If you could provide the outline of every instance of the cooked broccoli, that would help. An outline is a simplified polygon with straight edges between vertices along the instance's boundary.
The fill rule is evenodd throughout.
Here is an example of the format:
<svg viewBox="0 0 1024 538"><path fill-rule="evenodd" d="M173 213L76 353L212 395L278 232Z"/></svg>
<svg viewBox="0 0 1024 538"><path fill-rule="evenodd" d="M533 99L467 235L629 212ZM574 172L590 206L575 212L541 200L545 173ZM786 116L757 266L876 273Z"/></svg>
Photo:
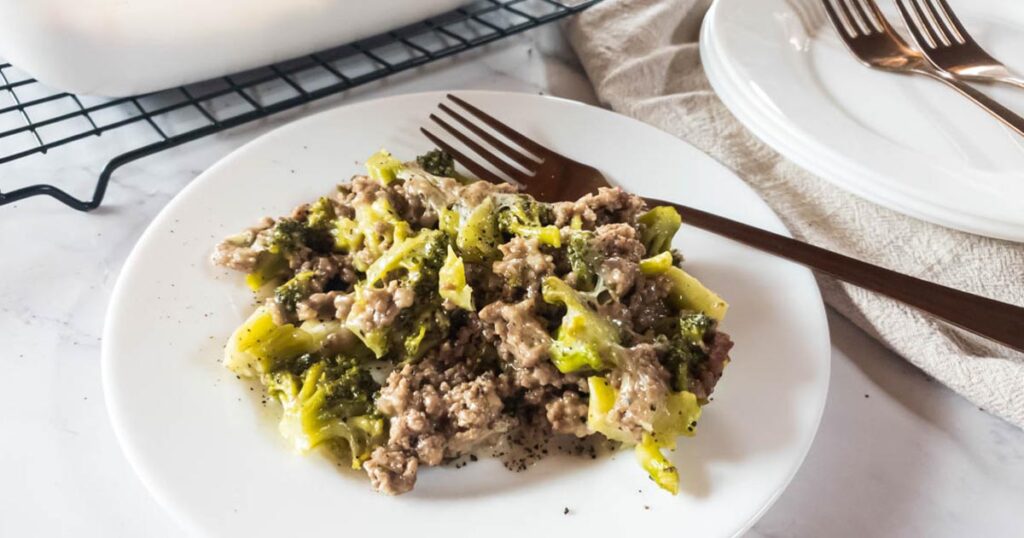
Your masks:
<svg viewBox="0 0 1024 538"><path fill-rule="evenodd" d="M610 385L604 377L598 376L591 376L587 378L589 391L587 426L590 431L600 433L610 439L632 445L635 441L632 436L615 424L609 416L609 413L613 407L618 396L618 392Z"/></svg>
<svg viewBox="0 0 1024 538"><path fill-rule="evenodd" d="M368 266L388 248L411 234L411 225L400 218L386 197L379 197L371 203L356 205L355 219L345 218L337 219L330 234L334 236L334 245L336 249L347 253L360 252L367 256L354 256L352 261L357 270L366 271Z"/></svg>
<svg viewBox="0 0 1024 538"><path fill-rule="evenodd" d="M671 330L661 338L667 342L669 350L661 361L670 374L673 388L675 391L690 390L690 382L695 376L699 377L700 367L709 359L707 342L716 327L716 321L703 313L691 312L682 315L670 325Z"/></svg>
<svg viewBox="0 0 1024 538"><path fill-rule="evenodd" d="M669 299L673 307L680 311L685 310L703 312L718 322L724 319L728 308L728 304L694 277L690 275L680 268L673 265L673 259L671 253L666 251L656 256L640 261L640 270L644 275L651 276L661 275L669 280L671 284Z"/></svg>
<svg viewBox="0 0 1024 538"><path fill-rule="evenodd" d="M564 305L566 310L555 338L551 343L550 350L552 361L561 372L568 373L587 368L597 371L608 369L618 363L618 355L621 350L619 330L607 318L596 313L588 304L585 296L557 277L549 276L544 279L542 286L542 297L547 303Z"/></svg>
<svg viewBox="0 0 1024 538"><path fill-rule="evenodd" d="M598 276L594 269L599 263L599 255L592 247L590 241L593 236L593 232L577 231L572 233L567 246L566 253L572 272L575 276L575 284L578 289L588 291L593 290L598 282Z"/></svg>
<svg viewBox="0 0 1024 538"><path fill-rule="evenodd" d="M300 220L287 217L279 219L270 230L270 234L267 243L267 252L281 255L288 259L304 247L321 252L329 252L334 247L330 236L329 225L325 223L318 223L316 227L310 226L307 220ZM318 211L318 217L324 211L321 207Z"/></svg>
<svg viewBox="0 0 1024 538"><path fill-rule="evenodd" d="M635 446L634 451L637 460L650 477L658 486L674 495L678 494L679 488L679 478L677 468L668 461L651 435L644 433L642 442Z"/></svg>
<svg viewBox="0 0 1024 538"><path fill-rule="evenodd" d="M397 175L404 167L403 163L394 157L387 151L383 149L370 157L365 163L369 176L385 185L389 184L397 178Z"/></svg>
<svg viewBox="0 0 1024 538"><path fill-rule="evenodd" d="M283 436L290 440L297 451L306 452L320 445L325 445L338 455L350 455L352 467L358 469L375 447L383 443L385 437L383 419L374 408L374 399L379 387L369 372L354 359L341 355L324 358L304 356L309 365L304 372L282 371L273 372L263 377L269 392L280 401L284 410L279 427Z"/></svg>
<svg viewBox="0 0 1024 538"><path fill-rule="evenodd" d="M467 261L478 263L493 259L501 256L497 246L502 243L495 214L495 207L492 197L486 197L477 207L469 208L450 209L443 212L440 217L439 228L451 238L453 238L459 254Z"/></svg>
<svg viewBox="0 0 1024 538"><path fill-rule="evenodd" d="M309 208L306 218L306 226L312 229L317 229L326 230L330 228L337 216L332 202L326 197L321 197L314 203Z"/></svg>
<svg viewBox="0 0 1024 538"><path fill-rule="evenodd" d="M559 248L561 244L561 235L558 227L551 225L544 225L543 222L550 222L549 212L550 208L528 196L515 194L502 194L494 196L497 212L497 218L499 229L503 232L529 238L536 238L541 244Z"/></svg>
<svg viewBox="0 0 1024 538"><path fill-rule="evenodd" d="M412 290L421 298L436 297L440 271L444 263L447 250L447 238L443 232L426 229L395 244L377 259L366 271L366 280L355 288L355 305L346 326L357 336L380 358L387 354L393 346L420 329L414 322L422 313L435 307L439 300L420 300L414 305L402 311L402 315L390 326L376 328L370 331L364 330L354 316L361 310L360 304L368 300L371 291L389 280L398 279L401 286Z"/></svg>
<svg viewBox="0 0 1024 538"><path fill-rule="evenodd" d="M449 244L445 262L439 273L439 295L462 309L473 311L473 289L467 283L463 260L457 255Z"/></svg>
<svg viewBox="0 0 1024 538"><path fill-rule="evenodd" d="M270 236L267 249L270 253L287 255L304 244L306 232L306 227L304 223L294 219L285 217L279 219L270 230Z"/></svg>
<svg viewBox="0 0 1024 538"><path fill-rule="evenodd" d="M305 271L295 275L293 278L275 289L274 296L275 302L288 312L295 312L297 303L303 300L313 293L313 289L311 279L316 274L312 271Z"/></svg>
<svg viewBox="0 0 1024 538"><path fill-rule="evenodd" d="M286 258L281 254L268 251L261 251L258 256L256 265L252 273L247 274L245 279L248 286L254 291L258 290L267 284L275 281L282 277L288 271L288 263Z"/></svg>
<svg viewBox="0 0 1024 538"><path fill-rule="evenodd" d="M675 495L678 491L679 479L677 470L660 451L664 448L675 449L676 439L679 435L693 436L701 410L694 393L682 391L670 393L666 402L654 416L649 430L645 430L639 439L621 427L609 414L619 396L618 392L601 376L592 376L588 378L589 396L587 428L591 431L600 433L611 439L630 445L635 445L634 451L639 462L655 483Z"/></svg>
<svg viewBox="0 0 1024 538"><path fill-rule="evenodd" d="M278 326L274 322L270 313L261 307L256 310L231 336L225 348L224 365L240 376L253 377L259 374L264 374L281 367L297 357L318 350L322 339L290 324Z"/></svg>
<svg viewBox="0 0 1024 538"><path fill-rule="evenodd" d="M437 149L416 157L416 162L427 172L436 176L449 177L455 177L455 165L454 158L449 154Z"/></svg>
<svg viewBox="0 0 1024 538"><path fill-rule="evenodd" d="M649 257L670 250L672 240L681 224L681 218L678 212L671 206L657 206L639 217L641 240Z"/></svg>

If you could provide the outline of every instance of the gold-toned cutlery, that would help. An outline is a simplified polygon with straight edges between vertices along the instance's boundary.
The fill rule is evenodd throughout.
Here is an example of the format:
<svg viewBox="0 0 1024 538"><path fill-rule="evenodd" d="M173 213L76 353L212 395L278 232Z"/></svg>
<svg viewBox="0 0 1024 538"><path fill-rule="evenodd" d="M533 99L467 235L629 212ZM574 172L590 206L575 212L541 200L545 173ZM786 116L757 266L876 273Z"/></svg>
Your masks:
<svg viewBox="0 0 1024 538"><path fill-rule="evenodd" d="M821 0L829 19L846 46L860 62L870 67L898 73L927 76L950 86L998 119L1024 137L1024 118L957 78L953 74L935 67L918 51L911 48L892 28L873 0Z"/></svg>
<svg viewBox="0 0 1024 538"><path fill-rule="evenodd" d="M1002 63L994 58L979 45L968 32L945 0L895 0L901 15L906 24L917 47L931 64L962 79L983 82L1000 82L1024 88L1024 79L1016 76Z"/></svg>
<svg viewBox="0 0 1024 538"><path fill-rule="evenodd" d="M954 325L1004 344L1019 351L1024 351L1024 308L946 287L873 265L790 238L683 205L645 197L649 205L670 205L680 212L683 222L806 266L838 279L881 294L921 310ZM540 144L458 97L447 95L450 101L476 119L472 120L443 103L439 104L440 110L475 136L475 138L433 113L428 118L504 175L525 187L525 191L539 200L549 202L571 200L611 185L598 169L568 158ZM438 147L448 153L479 178L496 183L508 181L505 177L465 154L427 129L421 128L421 132ZM491 130L514 144L517 148L498 138Z"/></svg>

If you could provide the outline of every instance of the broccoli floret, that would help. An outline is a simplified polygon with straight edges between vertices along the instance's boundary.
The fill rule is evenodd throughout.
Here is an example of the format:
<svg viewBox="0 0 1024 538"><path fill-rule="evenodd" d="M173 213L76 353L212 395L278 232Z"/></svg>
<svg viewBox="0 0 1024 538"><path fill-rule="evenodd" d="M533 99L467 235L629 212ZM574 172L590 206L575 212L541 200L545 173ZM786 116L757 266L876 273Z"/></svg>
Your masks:
<svg viewBox="0 0 1024 538"><path fill-rule="evenodd" d="M403 163L394 157L387 151L383 149L370 157L365 163L369 176L385 185L389 184L397 178L397 175L404 167Z"/></svg>
<svg viewBox="0 0 1024 538"><path fill-rule="evenodd" d="M416 161L424 171L436 176L453 178L456 175L454 158L449 154L437 149L416 157Z"/></svg>
<svg viewBox="0 0 1024 538"><path fill-rule="evenodd" d="M287 311L294 313L298 302L303 300L313 293L313 286L311 280L315 273L311 271L305 271L295 275L293 278L275 289L274 296L275 302Z"/></svg>
<svg viewBox="0 0 1024 538"><path fill-rule="evenodd" d="M665 336L669 350L662 360L663 365L670 374L673 388L675 391L690 390L690 381L699 371L701 365L709 359L707 342L716 327L716 321L703 313L695 312L682 314L675 322L670 333Z"/></svg>
<svg viewBox="0 0 1024 538"><path fill-rule="evenodd" d="M648 472L649 477L660 487L674 495L678 494L679 488L679 477L677 468L666 458L650 434L644 432L642 442L635 446L634 453L638 462L644 470Z"/></svg>
<svg viewBox="0 0 1024 538"><path fill-rule="evenodd" d="M649 427L645 427L639 439L621 427L609 414L619 396L618 392L603 377L591 375L588 379L589 397L587 426L590 431L600 433L611 439L630 445L635 445L634 451L638 461L655 483L673 494L678 493L679 483L678 471L660 451L665 448L674 450L678 435L693 436L701 413L699 404L693 392L679 391L670 393L665 403L654 416Z"/></svg>
<svg viewBox="0 0 1024 538"><path fill-rule="evenodd" d="M682 269L673 265L675 261L671 253L667 251L658 255L641 261L640 266L641 272L647 276L662 276L668 279L671 285L669 292L668 299L672 306L679 311L683 310L702 312L717 321L724 319L728 309L728 304L720 297Z"/></svg>
<svg viewBox="0 0 1024 538"><path fill-rule="evenodd" d="M324 444L338 456L349 455L352 467L358 469L375 447L385 442L384 419L377 413L373 401L380 388L369 372L354 359L341 355L318 359L314 356L307 356L308 367L304 372L280 371L263 376L270 394L280 401L284 410L279 427L283 436L290 440L297 451L305 452Z"/></svg>
<svg viewBox="0 0 1024 538"><path fill-rule="evenodd" d="M327 197L321 197L314 203L309 208L306 218L306 224L308 228L316 230L329 230L337 216L332 202Z"/></svg>
<svg viewBox="0 0 1024 538"><path fill-rule="evenodd" d="M453 304L465 310L473 311L473 288L467 284L463 260L457 255L449 244L445 262L439 272L439 295Z"/></svg>
<svg viewBox="0 0 1024 538"><path fill-rule="evenodd" d="M672 206L657 206L639 217L641 240L645 247L648 256L656 255L669 250L673 238L681 223L681 218L679 214Z"/></svg>
<svg viewBox="0 0 1024 538"><path fill-rule="evenodd" d="M592 232L578 231L571 234L566 250L566 254L572 272L575 276L575 284L578 289L589 291L594 289L598 281L598 276L594 269L599 265L599 255L592 247L590 241L594 235Z"/></svg>
<svg viewBox="0 0 1024 538"><path fill-rule="evenodd" d="M291 218L280 218L271 229L267 249L270 253L287 255L304 244L306 229L305 223Z"/></svg>
<svg viewBox="0 0 1024 538"><path fill-rule="evenodd" d="M538 202L529 196L513 194L494 195L496 205L498 226L502 232L529 238L536 238L541 244L559 248L561 244L561 235L559 229L553 225L544 225L543 222L550 222L550 209L548 205Z"/></svg>
<svg viewBox="0 0 1024 538"><path fill-rule="evenodd" d="M247 274L245 279L248 286L254 291L258 290L267 284L276 281L287 273L288 267L288 262L284 255L267 251L263 251L258 254L256 266L253 271Z"/></svg>
<svg viewBox="0 0 1024 538"><path fill-rule="evenodd" d="M367 269L365 282L355 287L355 303L346 326L370 348L379 359L407 337L420 329L415 323L421 314L436 307L440 300L437 294L440 270L444 264L448 246L446 235L438 230L422 230L417 234L395 244L382 255ZM400 286L412 290L419 299L412 307L406 308L392 326L376 328L370 331L363 330L356 317L358 312L362 311L361 303L365 303L372 289L383 285L388 281L397 279ZM416 345L418 350L423 346Z"/></svg>
<svg viewBox="0 0 1024 538"><path fill-rule="evenodd" d="M453 239L460 255L467 261L478 263L494 259L500 256L498 245L502 243L501 237L495 213L495 205L492 197L487 197L478 205L472 209L462 208L461 210L449 209L442 212L439 221L439 229Z"/></svg>
<svg viewBox="0 0 1024 538"><path fill-rule="evenodd" d="M300 220L286 217L279 219L271 229L269 239L267 243L267 252L274 254L279 254L289 259L298 251L304 247L320 252L330 252L334 246L328 222L317 222L317 226L311 226L308 220ZM321 208L317 213L321 216L325 210Z"/></svg>
<svg viewBox="0 0 1024 538"><path fill-rule="evenodd" d="M225 348L224 365L240 376L253 377L258 374L264 374L282 367L295 358L318 349L322 341L322 336L311 334L290 324L276 326L270 313L261 307L256 310L231 336Z"/></svg>
<svg viewBox="0 0 1024 538"><path fill-rule="evenodd" d="M365 203L355 206L355 219L345 218L337 219L330 233L334 238L334 247L341 252L352 253L359 251L362 255L353 257L353 264L357 270L365 272L370 264L391 246L412 234L411 226L400 218L386 197L379 197L371 203Z"/></svg>
<svg viewBox="0 0 1024 538"><path fill-rule="evenodd" d="M542 297L547 303L565 305L566 311L550 348L552 361L559 370L564 373L574 372L586 368L597 371L605 370L618 363L618 355L621 351L619 330L608 319L595 312L588 303L585 296L557 277L551 276L544 279L542 286Z"/></svg>

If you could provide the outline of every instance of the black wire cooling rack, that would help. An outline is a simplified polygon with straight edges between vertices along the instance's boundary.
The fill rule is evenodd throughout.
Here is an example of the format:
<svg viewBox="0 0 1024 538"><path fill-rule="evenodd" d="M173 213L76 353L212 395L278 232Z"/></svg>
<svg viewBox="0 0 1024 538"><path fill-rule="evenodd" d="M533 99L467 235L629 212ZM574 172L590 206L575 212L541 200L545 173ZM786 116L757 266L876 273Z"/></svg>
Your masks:
<svg viewBox="0 0 1024 538"><path fill-rule="evenodd" d="M158 152L359 86L404 70L450 56L553 21L585 9L601 0L566 1L554 0L478 0L459 9L416 24L311 55L230 76L136 97L106 99L81 96L54 90L33 80L9 63L0 63L0 166L33 156L38 157L68 144L142 126L148 133L128 136L135 148L112 157L100 172L90 198L79 198L52 184L40 183L0 193L0 206L34 196L50 196L72 208L86 212L101 205L112 173L123 165Z"/></svg>

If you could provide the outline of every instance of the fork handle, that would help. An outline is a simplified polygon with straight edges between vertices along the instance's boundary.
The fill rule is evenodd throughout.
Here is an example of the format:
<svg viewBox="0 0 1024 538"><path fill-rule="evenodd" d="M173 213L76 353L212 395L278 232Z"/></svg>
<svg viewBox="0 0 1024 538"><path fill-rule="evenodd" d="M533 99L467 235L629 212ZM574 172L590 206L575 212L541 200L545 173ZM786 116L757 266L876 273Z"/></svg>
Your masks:
<svg viewBox="0 0 1024 538"><path fill-rule="evenodd" d="M1019 78L1012 76L1007 76L1005 77L997 77L989 79L991 81L998 82L1014 86L1021 89L1024 89L1024 79Z"/></svg>
<svg viewBox="0 0 1024 538"><path fill-rule="evenodd" d="M870 264L803 242L683 205L652 199L646 199L649 205L669 205L677 209L683 218L683 222L806 266L840 280L884 295L937 317L953 325L998 342L1018 351L1024 352L1024 308L943 286Z"/></svg>
<svg viewBox="0 0 1024 538"><path fill-rule="evenodd" d="M968 84L944 72L932 69L917 69L912 72L924 75L944 83L950 86L998 119L1020 135L1024 137L1024 118L1017 114ZM1010 82L1004 82L1020 84L1020 81Z"/></svg>

